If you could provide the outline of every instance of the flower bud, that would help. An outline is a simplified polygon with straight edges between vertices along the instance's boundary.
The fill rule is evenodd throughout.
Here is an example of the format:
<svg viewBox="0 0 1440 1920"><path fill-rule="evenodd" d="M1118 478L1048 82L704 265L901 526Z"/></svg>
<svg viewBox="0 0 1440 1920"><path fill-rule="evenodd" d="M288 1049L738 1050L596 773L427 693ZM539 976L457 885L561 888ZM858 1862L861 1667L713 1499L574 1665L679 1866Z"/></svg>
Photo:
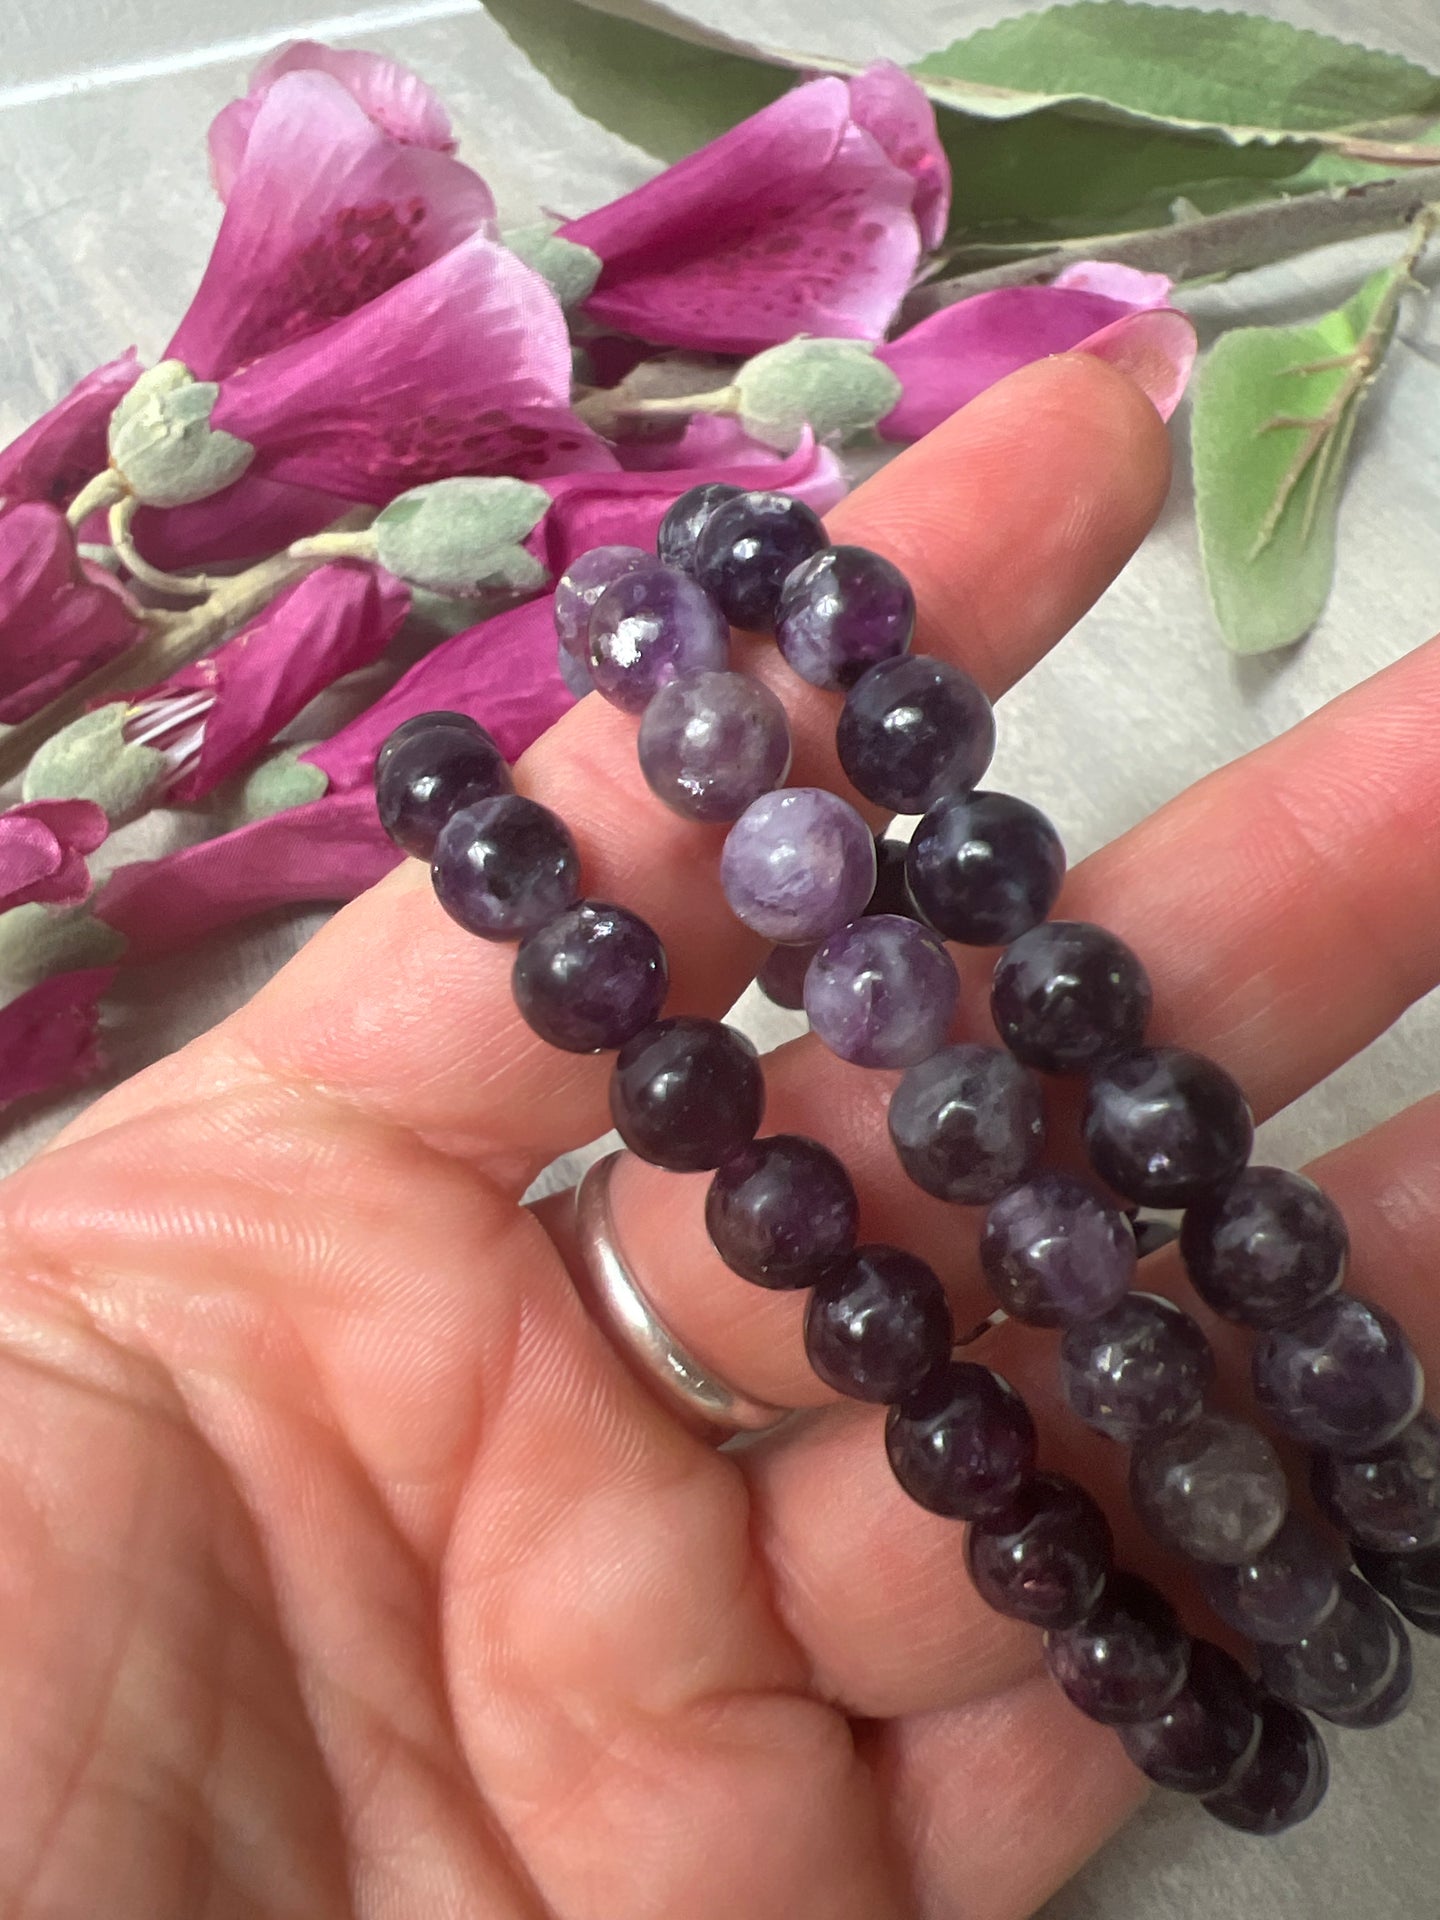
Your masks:
<svg viewBox="0 0 1440 1920"><path fill-rule="evenodd" d="M129 944L122 934L94 917L86 907L58 911L36 902L16 907L0 915L0 989L6 994L19 994L60 973L114 965Z"/></svg>
<svg viewBox="0 0 1440 1920"><path fill-rule="evenodd" d="M507 231L501 238L505 246L549 284L563 310L568 310L583 301L594 288L602 267L601 257L587 247L562 238L542 224Z"/></svg>
<svg viewBox="0 0 1440 1920"><path fill-rule="evenodd" d="M250 465L256 451L250 444L208 424L220 390L215 382L198 382L182 362L166 360L142 375L115 408L109 428L110 460L137 499L153 507L176 507L207 498L235 482Z"/></svg>
<svg viewBox="0 0 1440 1920"><path fill-rule="evenodd" d="M749 435L785 453L795 449L807 424L820 442L846 440L875 427L894 407L902 396L901 382L890 369L874 357L874 347L867 342L802 337L764 351L743 365L734 377L740 422Z"/></svg>
<svg viewBox="0 0 1440 1920"><path fill-rule="evenodd" d="M289 746L273 754L254 767L239 785L224 813L227 830L311 803L324 795L330 783L322 769L298 757L306 748Z"/></svg>
<svg viewBox="0 0 1440 1920"><path fill-rule="evenodd" d="M114 701L80 717L40 747L29 762L22 786L25 801L83 799L99 804L114 827L140 816L158 797L172 771L166 754L127 739L124 730L128 712L125 701Z"/></svg>
<svg viewBox="0 0 1440 1920"><path fill-rule="evenodd" d="M491 591L533 592L547 584L547 570L519 544L537 525L550 506L550 496L541 488L511 477L456 477L417 487L398 497L379 514L372 529L380 565L407 583L448 597L477 598Z"/></svg>

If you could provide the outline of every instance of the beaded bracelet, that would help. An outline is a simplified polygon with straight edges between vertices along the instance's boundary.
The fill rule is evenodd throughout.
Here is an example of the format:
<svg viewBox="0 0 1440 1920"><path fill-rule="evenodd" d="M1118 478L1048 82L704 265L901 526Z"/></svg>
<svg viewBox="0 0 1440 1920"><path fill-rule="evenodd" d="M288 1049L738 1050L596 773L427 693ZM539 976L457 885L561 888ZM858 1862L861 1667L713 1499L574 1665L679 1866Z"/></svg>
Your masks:
<svg viewBox="0 0 1440 1920"><path fill-rule="evenodd" d="M495 744L464 715L420 715L396 731L376 762L381 821L404 850L430 860L440 902L470 932L520 943L512 978L517 1006L540 1037L572 1052L616 1049L611 1112L630 1151L675 1171L713 1170L705 1221L719 1254L738 1275L767 1287L808 1287L805 1346L816 1373L842 1393L887 1404L886 1447L899 1484L927 1509L968 1521L966 1563L987 1604L1046 1629L1046 1661L1074 1704L1115 1729L1140 1768L1243 1831L1275 1833L1313 1812L1327 1785L1325 1750L1302 1706L1347 1726L1379 1725L1403 1709L1411 1687L1408 1642L1382 1591L1423 1630L1440 1631L1440 1426L1421 1411L1419 1364L1390 1316L1339 1291L1347 1247L1343 1222L1325 1195L1295 1174L1246 1166L1254 1129L1240 1089L1200 1055L1143 1044L1151 993L1138 958L1102 928L1049 920L1066 868L1054 827L1023 800L975 790L995 747L990 703L960 669L910 653L914 599L898 569L865 549L830 546L815 515L786 497L710 485L683 496L661 523L658 559L636 548L597 548L566 573L554 601L565 678L640 716L638 757L651 790L684 818L729 823L720 880L736 916L777 945L761 983L805 1009L819 1038L855 1065L905 1069L888 1114L898 1159L919 1186L955 1204L987 1206L980 1264L1008 1315L1063 1330L1060 1363L1066 1397L1088 1424L1132 1446L1131 1495L1151 1534L1198 1565L1206 1598L1227 1624L1257 1640L1265 1693L1218 1647L1191 1641L1154 1587L1115 1569L1105 1516L1074 1480L1035 1470L1035 1426L1018 1394L988 1368L953 1358L954 1330L941 1282L926 1263L897 1247L857 1246L858 1199L843 1165L814 1140L758 1135L765 1094L755 1049L722 1022L662 1014L669 973L659 936L625 908L582 898L575 841L554 813L515 794ZM1095 1172L1130 1203L1185 1209L1180 1250L1198 1291L1220 1314L1264 1330L1254 1356L1256 1398L1280 1429L1312 1446L1318 1502L1353 1541L1364 1580L1338 1568L1321 1535L1292 1512L1279 1457L1255 1427L1203 1407L1215 1362L1199 1324L1168 1301L1131 1290L1138 1250L1130 1219L1094 1182L1061 1170L1037 1171L1044 1131L1039 1073L1086 1075L1085 1145ZM784 708L765 686L728 669L730 627L773 631L783 656L810 683L845 694L836 749L855 790L880 808L923 816L907 850L874 839L857 811L826 790L784 788L791 748ZM945 1044L959 991L945 939L1004 950L993 975L992 1014L1005 1049Z"/></svg>

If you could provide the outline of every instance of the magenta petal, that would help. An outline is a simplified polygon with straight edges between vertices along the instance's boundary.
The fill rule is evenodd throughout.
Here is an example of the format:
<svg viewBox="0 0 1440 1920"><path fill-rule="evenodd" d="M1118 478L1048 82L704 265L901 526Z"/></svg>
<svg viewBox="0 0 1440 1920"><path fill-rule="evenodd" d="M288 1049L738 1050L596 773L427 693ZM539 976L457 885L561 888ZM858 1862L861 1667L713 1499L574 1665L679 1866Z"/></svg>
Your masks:
<svg viewBox="0 0 1440 1920"><path fill-rule="evenodd" d="M1097 293L1119 301L1135 309L1161 307L1168 303L1173 285L1170 277L1162 273L1150 273L1115 263L1085 261L1075 263L1063 269L1051 284L1056 287Z"/></svg>
<svg viewBox="0 0 1440 1920"><path fill-rule="evenodd" d="M1198 351L1197 335L1188 317L1175 309L1163 308L1130 313L1080 342L1077 350L1115 366L1143 390L1164 420L1169 420L1185 391Z"/></svg>
<svg viewBox="0 0 1440 1920"><path fill-rule="evenodd" d="M47 979L0 1009L0 1106L25 1097L84 1082L101 1068L99 1041L100 1001L117 976L114 967L67 972Z"/></svg>
<svg viewBox="0 0 1440 1920"><path fill-rule="evenodd" d="M169 509L141 508L134 519L134 541L140 553L153 565L169 571L265 558L331 525L355 503L333 495L276 481L249 470L242 478L218 494L189 505Z"/></svg>
<svg viewBox="0 0 1440 1920"><path fill-rule="evenodd" d="M59 402L0 454L0 497L9 502L42 501L66 507L85 484L108 465L107 428L113 409L142 371L134 348L86 376Z"/></svg>
<svg viewBox="0 0 1440 1920"><path fill-rule="evenodd" d="M909 175L914 183L913 210L924 248L931 251L942 244L948 227L951 195L951 168L939 135L933 106L918 83L900 67L887 61L876 62L849 82L851 112L855 121L875 138L893 163Z"/></svg>
<svg viewBox="0 0 1440 1920"><path fill-rule="evenodd" d="M85 856L95 850L108 835L108 821L103 811L92 802L79 800L26 803L0 813L0 912L33 902L69 907L82 902L89 894L90 884Z"/></svg>
<svg viewBox="0 0 1440 1920"><path fill-rule="evenodd" d="M454 158L420 147L399 145L380 130L339 82L320 72L296 72L278 78L258 107L209 264L197 293L167 352L202 379L215 379L349 315L477 232L493 232L494 204L485 182Z"/></svg>
<svg viewBox="0 0 1440 1920"><path fill-rule="evenodd" d="M81 564L63 514L49 504L26 502L0 513L0 722L10 724L25 718L89 670L123 649L138 631L135 615L118 583L100 569Z"/></svg>

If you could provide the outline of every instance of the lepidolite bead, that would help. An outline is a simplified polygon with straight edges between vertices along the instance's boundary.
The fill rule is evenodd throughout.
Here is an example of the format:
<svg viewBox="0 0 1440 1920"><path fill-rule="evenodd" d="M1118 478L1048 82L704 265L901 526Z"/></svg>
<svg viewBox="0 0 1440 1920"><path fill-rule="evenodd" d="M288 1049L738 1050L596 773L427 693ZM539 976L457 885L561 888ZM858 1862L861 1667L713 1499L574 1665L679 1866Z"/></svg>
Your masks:
<svg viewBox="0 0 1440 1920"><path fill-rule="evenodd" d="M1343 1573L1337 1602L1325 1620L1301 1639L1285 1645L1265 1644L1260 1649L1262 1674L1268 1688L1283 1699L1326 1717L1355 1715L1372 1706L1391 1685L1402 1658L1404 1630L1394 1613L1371 1587L1354 1573Z"/></svg>
<svg viewBox="0 0 1440 1920"><path fill-rule="evenodd" d="M713 1170L746 1145L758 1130L764 1107L764 1082L756 1050L748 1039L722 1022L680 1015L657 1022L628 1041L618 1054L609 1087L612 1119L628 1147L649 1162L676 1171Z"/></svg>
<svg viewBox="0 0 1440 1920"><path fill-rule="evenodd" d="M907 1398L891 1409L886 1428L886 1451L897 1480L911 1499L928 1510L950 1518L974 1520L1005 1512L1034 1468L1036 1449L1035 1425L1023 1400L1007 1382L983 1366L953 1359L933 1371Z"/></svg>
<svg viewBox="0 0 1440 1920"><path fill-rule="evenodd" d="M1423 1397L1423 1372L1401 1326L1383 1309L1344 1293L1324 1300L1297 1320L1265 1333L1253 1350L1252 1365L1255 1394L1266 1414L1292 1436L1313 1447L1344 1454L1365 1455L1395 1439L1418 1411Z"/></svg>
<svg viewBox="0 0 1440 1920"><path fill-rule="evenodd" d="M579 890L580 861L568 828L551 810L513 793L462 807L447 820L435 843L431 872L436 894L445 910L470 932L492 940L521 939L573 904Z"/></svg>
<svg viewBox="0 0 1440 1920"><path fill-rule="evenodd" d="M707 1193L705 1215L710 1238L727 1265L743 1278L774 1290L811 1285L828 1261L848 1252L855 1246L859 1209L854 1187L840 1159L819 1143L801 1136L781 1134L754 1140L727 1159L714 1175Z"/></svg>
<svg viewBox="0 0 1440 1920"><path fill-rule="evenodd" d="M1200 1568L1200 1584L1207 1600L1222 1622L1255 1641L1283 1644L1298 1640L1326 1619L1338 1600L1340 1570L1334 1551L1312 1524L1292 1512L1266 1546L1249 1561L1232 1565L1207 1565Z"/></svg>
<svg viewBox="0 0 1440 1920"><path fill-rule="evenodd" d="M1357 1547L1354 1554L1356 1566L1367 1581L1397 1608L1412 1625L1432 1635L1440 1635L1440 1548L1421 1549L1407 1554L1390 1554Z"/></svg>
<svg viewBox="0 0 1440 1920"><path fill-rule="evenodd" d="M1182 1425L1197 1412L1215 1373L1215 1358L1201 1327L1188 1315L1163 1298L1139 1292L1130 1294L1106 1314L1068 1327L1060 1348L1061 1381L1069 1405L1084 1422L1124 1444L1131 1444L1148 1432Z"/></svg>
<svg viewBox="0 0 1440 1920"><path fill-rule="evenodd" d="M473 736L490 737L473 717L457 710L429 710L412 716L397 724L378 750L375 765L375 772L377 779L400 746L410 738L438 727L454 727Z"/></svg>
<svg viewBox="0 0 1440 1920"><path fill-rule="evenodd" d="M955 1010L960 985L955 969L940 937L911 919L875 914L856 920L829 936L817 950L805 978L804 1004L812 1029L832 1052L853 1064L873 1068L905 1068L930 1056L943 1042Z"/></svg>
<svg viewBox="0 0 1440 1920"><path fill-rule="evenodd" d="M628 910L595 900L581 900L529 935L518 950L511 979L516 1004L529 1025L553 1046L583 1054L619 1047L659 1016L668 988L668 963L662 942L650 926Z"/></svg>
<svg viewBox="0 0 1440 1920"><path fill-rule="evenodd" d="M1259 1746L1262 1725L1260 1692L1236 1661L1214 1644L1199 1639L1192 1644L1187 1680L1160 1717L1118 1729L1120 1741L1134 1764L1154 1782L1173 1791L1197 1795L1213 1794L1231 1787L1252 1763Z"/></svg>
<svg viewBox="0 0 1440 1920"><path fill-rule="evenodd" d="M401 725L385 744L377 761L376 805L382 827L396 844L415 857L430 860L440 831L453 813L468 805L511 792L511 773L494 740L473 722L446 716L420 716Z"/></svg>
<svg viewBox="0 0 1440 1920"><path fill-rule="evenodd" d="M1325 1795L1329 1777L1328 1759L1320 1735L1304 1714L1273 1696L1261 1701L1262 1729L1255 1755L1227 1789L1202 1801L1206 1811L1226 1826L1257 1836L1274 1836L1304 1821L1316 1810Z"/></svg>
<svg viewBox="0 0 1440 1920"><path fill-rule="evenodd" d="M1030 804L1007 794L979 791L940 800L926 812L909 844L907 875L912 897L927 921L949 939L981 946L1008 944L1046 918L1058 897L1065 872L1064 849L1051 823Z"/></svg>
<svg viewBox="0 0 1440 1920"><path fill-rule="evenodd" d="M832 1259L813 1289L807 1307L804 1328L806 1352L815 1373L835 1390L869 1402L894 1402L912 1391L944 1360L954 1341L949 1306L939 1279L925 1262L895 1247L871 1243Z"/></svg>
<svg viewBox="0 0 1440 1920"><path fill-rule="evenodd" d="M593 609L603 591L626 574L655 567L655 556L638 547L627 545L607 545L594 548L579 556L558 579L553 597L553 618L562 653L583 666L588 678L589 623Z"/></svg>
<svg viewBox="0 0 1440 1920"><path fill-rule="evenodd" d="M588 658L572 655L561 642L557 642L557 665L560 677L566 688L577 702L595 691L593 677L591 673Z"/></svg>
<svg viewBox="0 0 1440 1920"><path fill-rule="evenodd" d="M1044 1143L1041 1091L1033 1076L1003 1051L972 1044L947 1045L907 1071L892 1096L888 1112L889 1132L903 1167L917 1185L940 1198L967 1205L986 1205L1033 1170Z"/></svg>
<svg viewBox="0 0 1440 1920"><path fill-rule="evenodd" d="M856 790L877 805L898 813L922 813L948 795L968 793L981 780L993 757L996 733L992 706L977 684L959 668L928 656L909 654L871 666L850 688L835 732L839 762Z"/></svg>
<svg viewBox="0 0 1440 1920"><path fill-rule="evenodd" d="M1061 1171L1042 1171L999 1197L989 1208L980 1242L980 1264L999 1303L1010 1315L1035 1325L1054 1326L1104 1313L1123 1299L1133 1283L1137 1261L1135 1236L1127 1217L1088 1180Z"/></svg>
<svg viewBox="0 0 1440 1920"><path fill-rule="evenodd" d="M1061 1474L1035 1474L1024 1480L1002 1509L971 1524L966 1541L966 1563L979 1596L994 1610L1048 1630L1078 1625L1096 1605L1113 1564L1111 1531L1102 1511L1082 1488Z"/></svg>
<svg viewBox="0 0 1440 1920"><path fill-rule="evenodd" d="M1087 1091L1084 1120L1084 1142L1096 1172L1126 1199L1158 1207L1188 1206L1235 1177L1245 1165L1253 1139L1253 1120L1240 1088L1219 1066L1200 1055L1172 1047L1139 1049L1107 1059L1093 1072Z"/></svg>
<svg viewBox="0 0 1440 1920"><path fill-rule="evenodd" d="M735 821L752 801L783 783L790 764L792 743L784 708L774 694L752 677L728 671L703 670L684 673L656 692L643 713L637 743L638 760L651 791L674 812L693 820L710 823Z"/></svg>
<svg viewBox="0 0 1440 1920"><path fill-rule="evenodd" d="M998 961L992 983L992 1011L999 1036L1023 1062L1040 1070L1057 1073L1086 1072L1108 1054L1136 1047L1143 1038L1153 999L1147 974L1136 955L1109 931L1085 922L1050 921L1031 929L1012 944Z"/></svg>
<svg viewBox="0 0 1440 1920"><path fill-rule="evenodd" d="M870 666L902 656L910 646L915 624L915 598L908 582L892 562L864 548L844 545L826 548L800 563L784 580L775 621L776 643L792 669L804 680L819 687L839 691L850 688Z"/></svg>
<svg viewBox="0 0 1440 1920"><path fill-rule="evenodd" d="M1169 1603L1149 1583L1128 1574L1113 1575L1094 1610L1078 1625L1046 1634L1045 1664L1073 1704L1094 1721L1117 1726L1151 1721L1165 1712L1186 1681L1191 1644Z"/></svg>
<svg viewBox="0 0 1440 1920"><path fill-rule="evenodd" d="M1220 1413L1202 1412L1178 1427L1139 1439L1130 1462L1130 1497L1142 1521L1159 1542L1196 1561L1238 1565L1253 1559L1277 1533L1288 1509L1288 1482L1274 1447L1254 1426Z"/></svg>
<svg viewBox="0 0 1440 1920"><path fill-rule="evenodd" d="M1313 1460L1312 1485L1319 1504L1337 1526L1359 1545L1382 1552L1404 1553L1435 1545L1440 1539L1440 1423L1423 1409L1390 1444L1372 1454L1351 1458L1321 1453Z"/></svg>
<svg viewBox="0 0 1440 1920"><path fill-rule="evenodd" d="M694 572L696 545L701 531L718 507L741 496L743 489L728 483L712 482L695 486L680 496L665 513L658 528L656 547L658 557L665 564Z"/></svg>
<svg viewBox="0 0 1440 1920"><path fill-rule="evenodd" d="M725 668L729 652L729 632L719 610L688 574L654 563L623 575L602 591L590 614L587 655L595 690L626 712L641 713L660 689L688 671Z"/></svg>
<svg viewBox="0 0 1440 1920"><path fill-rule="evenodd" d="M1271 1167L1248 1167L1224 1190L1201 1199L1186 1212L1181 1235L1181 1252L1196 1292L1219 1314L1254 1327L1267 1328L1295 1319L1339 1288L1347 1259L1348 1233L1338 1209L1316 1185L1298 1174Z"/></svg>
<svg viewBox="0 0 1440 1920"><path fill-rule="evenodd" d="M1372 1730L1389 1723L1400 1716L1410 1704L1413 1692L1413 1656L1408 1634L1396 1626L1400 1636L1397 1660L1391 1678L1374 1698L1362 1706L1334 1709L1326 1716L1332 1723L1351 1730Z"/></svg>
<svg viewBox="0 0 1440 1920"><path fill-rule="evenodd" d="M718 505L705 519L697 537L691 570L732 626L754 631L769 631L774 627L784 583L795 568L828 545L820 519L801 501L773 492L747 492Z"/></svg>
<svg viewBox="0 0 1440 1920"><path fill-rule="evenodd" d="M720 861L721 886L734 913L746 925L769 940L786 944L815 943L862 914L874 888L876 869L875 840L860 815L840 797L818 788L792 788L764 795L751 804L729 830Z"/></svg>

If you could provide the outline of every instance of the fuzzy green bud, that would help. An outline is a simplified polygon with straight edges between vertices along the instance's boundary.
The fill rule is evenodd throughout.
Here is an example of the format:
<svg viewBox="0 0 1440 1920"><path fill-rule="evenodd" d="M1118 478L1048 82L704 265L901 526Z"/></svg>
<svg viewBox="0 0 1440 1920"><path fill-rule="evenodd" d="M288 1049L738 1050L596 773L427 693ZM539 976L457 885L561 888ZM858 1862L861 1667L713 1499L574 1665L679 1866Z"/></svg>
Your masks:
<svg viewBox="0 0 1440 1920"><path fill-rule="evenodd" d="M874 428L899 402L903 391L899 378L875 356L873 345L860 341L802 338L768 349L742 366L734 377L740 421L749 435L785 453L795 448L807 424L821 442L845 441Z"/></svg>
<svg viewBox="0 0 1440 1920"><path fill-rule="evenodd" d="M238 479L251 464L256 450L248 443L210 425L210 415L221 391L215 382L198 382L181 361L164 361L142 375L114 409L109 428L110 460L136 499L154 507L175 507L210 497Z"/></svg>
<svg viewBox="0 0 1440 1920"><path fill-rule="evenodd" d="M125 701L115 701L81 716L42 745L33 756L25 772L22 789L24 801L84 799L101 806L113 828L138 817L158 800L171 769L164 753L125 739L123 730L128 711Z"/></svg>
<svg viewBox="0 0 1440 1920"><path fill-rule="evenodd" d="M594 288L602 267L601 258L589 248L563 239L543 224L510 230L502 235L503 244L549 284L562 308L568 310L583 301Z"/></svg>
<svg viewBox="0 0 1440 1920"><path fill-rule="evenodd" d="M398 497L378 515L372 528L378 560L389 572L417 587L452 598L479 598L500 589L513 593L538 591L549 579L545 568L520 544L547 512L551 498L542 488L509 476L452 478L417 487Z"/></svg>

